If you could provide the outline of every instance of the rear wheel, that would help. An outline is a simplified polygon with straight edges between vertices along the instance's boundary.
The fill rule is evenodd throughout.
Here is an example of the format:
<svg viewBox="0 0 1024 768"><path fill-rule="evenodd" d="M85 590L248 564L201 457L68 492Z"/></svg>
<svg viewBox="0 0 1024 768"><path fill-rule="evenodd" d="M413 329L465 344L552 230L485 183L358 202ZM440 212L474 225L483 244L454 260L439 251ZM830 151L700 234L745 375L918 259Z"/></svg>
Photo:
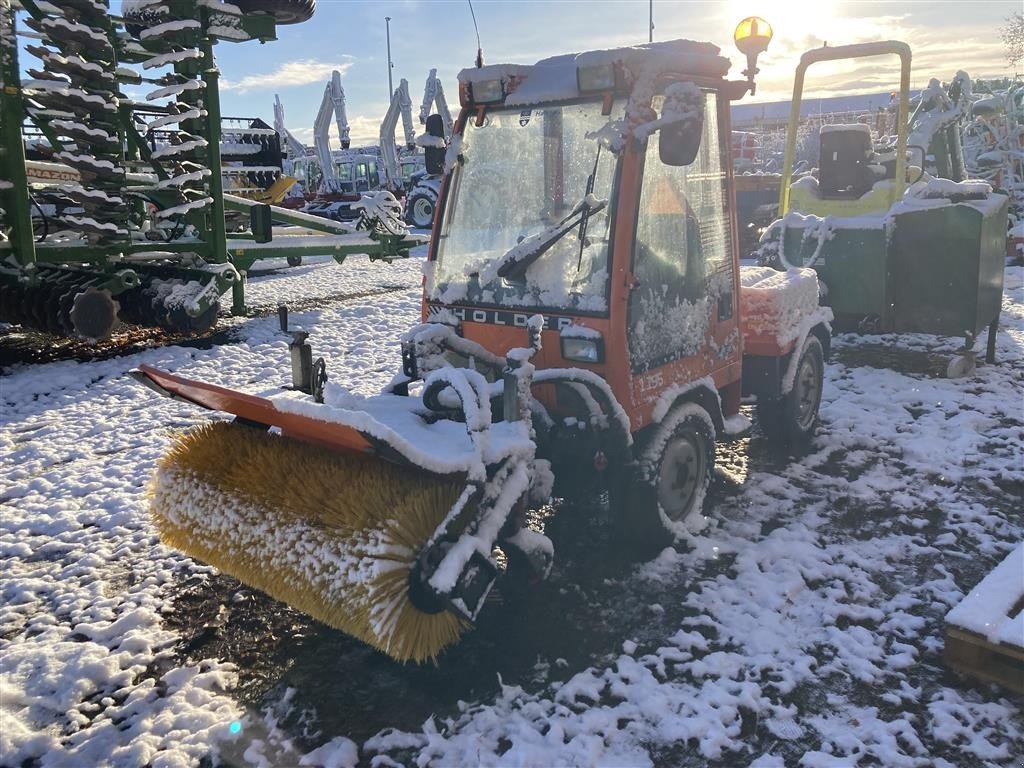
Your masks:
<svg viewBox="0 0 1024 768"><path fill-rule="evenodd" d="M308 21L314 14L316 7L316 0L232 0L233 4L239 7L243 13L252 13L261 12L271 14L278 25L294 24Z"/></svg>
<svg viewBox="0 0 1024 768"><path fill-rule="evenodd" d="M286 257L288 265L292 267L297 267L302 265L302 257L299 255L290 255Z"/></svg>
<svg viewBox="0 0 1024 768"><path fill-rule="evenodd" d="M436 196L433 191L417 188L411 193L406 202L406 218L408 223L415 227L427 229L432 227L436 202Z"/></svg>
<svg viewBox="0 0 1024 768"><path fill-rule="evenodd" d="M800 445L810 440L818 423L818 417L823 388L824 354L820 340L811 333L807 338L800 352L793 385L789 393L778 399L758 402L757 408L758 420L763 432L771 440L791 445Z"/></svg>

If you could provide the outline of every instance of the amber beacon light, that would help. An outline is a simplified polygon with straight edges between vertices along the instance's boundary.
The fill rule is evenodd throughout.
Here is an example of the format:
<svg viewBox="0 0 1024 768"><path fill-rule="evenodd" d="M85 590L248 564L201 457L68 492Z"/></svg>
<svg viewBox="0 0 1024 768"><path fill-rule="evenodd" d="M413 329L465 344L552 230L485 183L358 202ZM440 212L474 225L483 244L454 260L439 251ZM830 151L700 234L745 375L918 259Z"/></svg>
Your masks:
<svg viewBox="0 0 1024 768"><path fill-rule="evenodd" d="M752 95L755 91L754 77L759 71L756 65L758 55L766 50L772 38L772 29L770 24L761 17L751 16L740 21L734 32L734 42L738 50L747 56L747 69L742 73L747 77Z"/></svg>

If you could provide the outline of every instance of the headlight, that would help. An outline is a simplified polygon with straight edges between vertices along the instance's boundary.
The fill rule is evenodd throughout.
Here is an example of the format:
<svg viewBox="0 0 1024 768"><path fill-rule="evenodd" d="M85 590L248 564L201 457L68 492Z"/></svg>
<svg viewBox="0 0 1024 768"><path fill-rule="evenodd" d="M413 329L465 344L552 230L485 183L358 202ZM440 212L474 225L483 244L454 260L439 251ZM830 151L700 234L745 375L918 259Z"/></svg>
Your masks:
<svg viewBox="0 0 1024 768"><path fill-rule="evenodd" d="M611 62L585 67L578 67L577 72L577 83L579 92L612 90L615 86L615 76L614 67Z"/></svg>
<svg viewBox="0 0 1024 768"><path fill-rule="evenodd" d="M473 102L477 104L492 103L498 103L503 101L505 95L502 84L502 79L497 79L476 81L471 83L471 91Z"/></svg>
<svg viewBox="0 0 1024 768"><path fill-rule="evenodd" d="M599 338L579 338L562 336L561 340L561 354L564 359L580 362L593 363L603 362L603 340Z"/></svg>

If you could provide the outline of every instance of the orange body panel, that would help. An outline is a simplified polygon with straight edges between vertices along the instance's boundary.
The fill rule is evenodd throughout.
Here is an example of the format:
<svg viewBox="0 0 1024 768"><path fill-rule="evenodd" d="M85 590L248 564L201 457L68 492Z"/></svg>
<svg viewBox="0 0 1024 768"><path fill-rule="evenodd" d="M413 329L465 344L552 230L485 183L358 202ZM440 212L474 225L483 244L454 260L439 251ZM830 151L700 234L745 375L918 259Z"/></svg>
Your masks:
<svg viewBox="0 0 1024 768"><path fill-rule="evenodd" d="M230 413L247 420L280 428L285 436L319 444L341 451L361 453L371 453L374 449L369 440L356 429L340 424L317 420L304 415L277 410L272 400L167 373L147 365L140 365L138 370L156 386L177 397L210 409Z"/></svg>

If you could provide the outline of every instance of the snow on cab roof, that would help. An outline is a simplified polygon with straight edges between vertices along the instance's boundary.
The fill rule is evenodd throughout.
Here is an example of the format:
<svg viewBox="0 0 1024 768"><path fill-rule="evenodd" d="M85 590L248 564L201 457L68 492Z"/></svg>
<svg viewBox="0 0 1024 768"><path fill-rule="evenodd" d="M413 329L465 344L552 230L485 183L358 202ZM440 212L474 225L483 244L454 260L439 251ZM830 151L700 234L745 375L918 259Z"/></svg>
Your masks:
<svg viewBox="0 0 1024 768"><path fill-rule="evenodd" d="M493 64L478 68L463 69L458 75L459 83L466 84L502 79L507 82L514 78L521 82L505 100L505 105L518 106L574 98L579 95L576 72L578 68L598 66L607 63L620 63L630 70L635 78L641 67L655 66L659 71L672 71L706 77L724 77L730 67L730 60L719 55L719 47L711 43L677 39L633 46L566 54L543 59L532 65L516 64Z"/></svg>

